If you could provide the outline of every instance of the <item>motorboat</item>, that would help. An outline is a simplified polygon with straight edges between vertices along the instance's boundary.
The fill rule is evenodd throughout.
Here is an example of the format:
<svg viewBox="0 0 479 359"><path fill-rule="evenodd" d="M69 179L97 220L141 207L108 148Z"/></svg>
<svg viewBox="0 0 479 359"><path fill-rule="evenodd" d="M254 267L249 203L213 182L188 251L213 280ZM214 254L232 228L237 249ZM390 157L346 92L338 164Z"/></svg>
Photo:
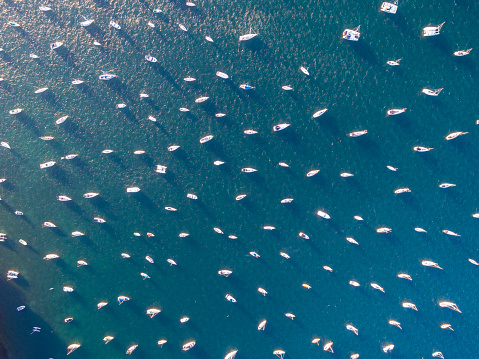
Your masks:
<svg viewBox="0 0 479 359"><path fill-rule="evenodd" d="M61 196L57 196L57 200L60 201L69 201L73 200L69 197L68 196L60 195Z"/></svg>
<svg viewBox="0 0 479 359"><path fill-rule="evenodd" d="M224 79L228 79L229 77L226 73L218 71L216 72L216 76L217 76Z"/></svg>
<svg viewBox="0 0 479 359"><path fill-rule="evenodd" d="M251 86L248 84L241 84L239 87L244 90L248 90L255 89L255 87Z"/></svg>
<svg viewBox="0 0 479 359"><path fill-rule="evenodd" d="M368 130L363 130L359 131L355 131L348 134L349 137L358 137L364 135L368 133Z"/></svg>
<svg viewBox="0 0 479 359"><path fill-rule="evenodd" d="M432 261L427 260L423 260L422 262L421 260L421 263L423 266L436 268L439 269L444 269L442 268L438 265L439 264Z"/></svg>
<svg viewBox="0 0 479 359"><path fill-rule="evenodd" d="M177 209L173 207L167 206L166 205L165 210L175 212L177 211Z"/></svg>
<svg viewBox="0 0 479 359"><path fill-rule="evenodd" d="M130 346L127 350L126 353L127 355L131 355L133 352L133 351L139 346L135 344L135 345Z"/></svg>
<svg viewBox="0 0 479 359"><path fill-rule="evenodd" d="M167 259L167 261L170 265L171 266L175 265L176 267L177 263L172 259Z"/></svg>
<svg viewBox="0 0 479 359"><path fill-rule="evenodd" d="M354 175L354 174L346 172L344 172L339 175L344 178L350 177L353 177Z"/></svg>
<svg viewBox="0 0 479 359"><path fill-rule="evenodd" d="M259 131L251 130L246 130L245 129L244 134L251 135L259 133L257 132Z"/></svg>
<svg viewBox="0 0 479 359"><path fill-rule="evenodd" d="M57 163L54 161L50 161L48 162L47 162L40 164L40 168L42 169L51 167L55 165Z"/></svg>
<svg viewBox="0 0 479 359"><path fill-rule="evenodd" d="M129 301L130 299L129 297L125 296L119 296L117 299L120 306L123 302Z"/></svg>
<svg viewBox="0 0 479 359"><path fill-rule="evenodd" d="M359 26L354 29L346 29L343 31L342 38L351 41L359 41L360 35L360 26Z"/></svg>
<svg viewBox="0 0 479 359"><path fill-rule="evenodd" d="M25 306L20 306L16 308L18 310L16 311L21 311L25 309L27 307Z"/></svg>
<svg viewBox="0 0 479 359"><path fill-rule="evenodd" d="M13 279L18 279L19 272L17 271L12 270L8 270L7 273L7 281Z"/></svg>
<svg viewBox="0 0 479 359"><path fill-rule="evenodd" d="M71 154L67 155L63 157L60 158L63 159L71 160L79 156L77 155L79 154Z"/></svg>
<svg viewBox="0 0 479 359"><path fill-rule="evenodd" d="M217 272L219 273L218 274L222 276L227 277L232 274L232 271L230 270L221 270Z"/></svg>
<svg viewBox="0 0 479 359"><path fill-rule="evenodd" d="M326 351L333 353L334 353L333 348L333 342L329 341L331 342L326 343L323 347L323 350Z"/></svg>
<svg viewBox="0 0 479 359"><path fill-rule="evenodd" d="M226 162L218 160L216 162L215 160L213 164L217 166L218 166L222 165Z"/></svg>
<svg viewBox="0 0 479 359"><path fill-rule="evenodd" d="M188 322L190 318L185 316L186 317L182 317L180 320L180 323L184 323Z"/></svg>
<svg viewBox="0 0 479 359"><path fill-rule="evenodd" d="M284 85L283 87L282 85L282 89L286 91L292 91L293 89L292 87L288 85Z"/></svg>
<svg viewBox="0 0 479 359"><path fill-rule="evenodd" d="M454 132L449 134L444 138L449 141L450 140L454 139L458 137L469 133L470 132L464 132L458 131L460 132Z"/></svg>
<svg viewBox="0 0 479 359"><path fill-rule="evenodd" d="M440 328L443 329L454 331L454 330L451 325L452 324L444 323L446 324L442 324L441 323Z"/></svg>
<svg viewBox="0 0 479 359"><path fill-rule="evenodd" d="M39 137L41 140L46 141L50 141L54 139L54 137L52 136L43 136Z"/></svg>
<svg viewBox="0 0 479 359"><path fill-rule="evenodd" d="M412 148L414 149L413 150L417 152L427 152L432 150L434 148L430 148L421 146L416 146Z"/></svg>
<svg viewBox="0 0 479 359"><path fill-rule="evenodd" d="M234 198L236 199L234 200L239 201L245 198L247 195L243 194L244 195L239 195Z"/></svg>
<svg viewBox="0 0 479 359"><path fill-rule="evenodd" d="M121 104L116 104L116 108L119 109L125 108L128 106L124 103L119 103Z"/></svg>
<svg viewBox="0 0 479 359"><path fill-rule="evenodd" d="M441 188L445 188L454 187L457 185L450 183L443 183L438 186Z"/></svg>
<svg viewBox="0 0 479 359"><path fill-rule="evenodd" d="M280 124L273 126L273 131L277 132L278 131L284 130L286 128L290 126L290 124L286 123L282 123L284 124Z"/></svg>
<svg viewBox="0 0 479 359"><path fill-rule="evenodd" d="M154 23L150 21L146 24L151 28L155 28L156 27Z"/></svg>
<svg viewBox="0 0 479 359"><path fill-rule="evenodd" d="M54 50L59 48L64 45L63 44L62 42L53 42L55 43L50 43L50 49L53 50Z"/></svg>
<svg viewBox="0 0 479 359"><path fill-rule="evenodd" d="M353 238L351 237L346 237L346 240L350 243L358 245L360 244Z"/></svg>
<svg viewBox="0 0 479 359"><path fill-rule="evenodd" d="M14 115L21 113L24 110L20 108L16 108L16 109L11 110L10 109L9 114Z"/></svg>
<svg viewBox="0 0 479 359"><path fill-rule="evenodd" d="M7 235L4 233L0 233L0 242L4 242L7 238Z"/></svg>
<svg viewBox="0 0 479 359"><path fill-rule="evenodd" d="M104 343L107 344L112 340L115 338L112 336L105 336L103 339Z"/></svg>
<svg viewBox="0 0 479 359"><path fill-rule="evenodd" d="M326 219L330 219L331 218L329 214L323 211L319 210L318 212L317 210L317 215L321 217Z"/></svg>
<svg viewBox="0 0 479 359"><path fill-rule="evenodd" d="M323 269L332 273L333 271L333 269L331 267L327 266L323 266Z"/></svg>
<svg viewBox="0 0 479 359"><path fill-rule="evenodd" d="M472 49L471 47L470 49L464 50L455 51L453 54L455 56L465 56L469 54Z"/></svg>
<svg viewBox="0 0 479 359"><path fill-rule="evenodd" d="M143 280L148 279L150 279L150 276L147 274L142 272L142 273L139 274L142 276Z"/></svg>
<svg viewBox="0 0 479 359"><path fill-rule="evenodd" d="M8 24L9 26L14 27L20 27L20 24L16 22L12 21L9 21Z"/></svg>
<svg viewBox="0 0 479 359"><path fill-rule="evenodd" d="M444 21L442 24L435 26L430 26L423 28L422 33L423 36L425 37L436 36L440 34L441 29L445 23Z"/></svg>
<svg viewBox="0 0 479 359"><path fill-rule="evenodd" d="M146 93L143 92L139 94L140 98L149 98L149 95Z"/></svg>
<svg viewBox="0 0 479 359"><path fill-rule="evenodd" d="M263 288L259 287L258 290L259 293L263 294L263 296L265 296L269 293Z"/></svg>
<svg viewBox="0 0 479 359"><path fill-rule="evenodd" d="M241 171L245 173L248 173L257 172L257 170L253 168L247 167L246 168L242 168Z"/></svg>
<svg viewBox="0 0 479 359"><path fill-rule="evenodd" d="M148 262L153 264L154 262L153 258L147 255L145 258Z"/></svg>
<svg viewBox="0 0 479 359"><path fill-rule="evenodd" d="M396 194L411 192L412 191L408 188L400 188L396 190L393 192Z"/></svg>
<svg viewBox="0 0 479 359"><path fill-rule="evenodd" d="M409 275L405 273L400 273L396 275L398 276L397 277L402 279L406 279L412 281L412 277Z"/></svg>
<svg viewBox="0 0 479 359"><path fill-rule="evenodd" d="M71 235L74 237L84 236L84 233L79 231L73 231Z"/></svg>
<svg viewBox="0 0 479 359"><path fill-rule="evenodd" d="M443 89L443 88L436 89L432 89L424 88L421 92L429 96L438 96Z"/></svg>
<svg viewBox="0 0 479 359"><path fill-rule="evenodd" d="M114 151L110 149L106 149L101 152L103 154L110 154L114 152Z"/></svg>
<svg viewBox="0 0 479 359"><path fill-rule="evenodd" d="M140 192L141 189L138 187L128 187L126 190L127 193L133 193Z"/></svg>
<svg viewBox="0 0 479 359"><path fill-rule="evenodd" d="M276 228L277 227L266 225L268 226L264 226L263 229L268 230L275 230Z"/></svg>
<svg viewBox="0 0 479 359"><path fill-rule="evenodd" d="M177 149L181 147L178 145L173 145L171 146L170 146L166 149L170 152L177 150Z"/></svg>
<svg viewBox="0 0 479 359"><path fill-rule="evenodd" d="M453 236L459 237L462 236L452 231L445 229L446 230L442 230L442 232L448 235Z"/></svg>
<svg viewBox="0 0 479 359"><path fill-rule="evenodd" d="M101 80L106 81L110 80L117 77L115 76L117 75L106 73L99 76L100 81Z"/></svg>
<svg viewBox="0 0 479 359"><path fill-rule="evenodd" d="M117 23L113 21L110 21L109 25L114 28L118 30L121 30L121 26Z"/></svg>
<svg viewBox="0 0 479 359"><path fill-rule="evenodd" d="M188 198L192 199L197 200L198 198L196 195L189 193L187 194L187 198Z"/></svg>
<svg viewBox="0 0 479 359"><path fill-rule="evenodd" d="M413 229L417 232L427 233L427 231L420 227L416 227Z"/></svg>
<svg viewBox="0 0 479 359"><path fill-rule="evenodd" d="M285 351L281 350L274 350L273 353L275 355L280 359L283 359L284 357Z"/></svg>
<svg viewBox="0 0 479 359"><path fill-rule="evenodd" d="M403 59L401 57L400 59L387 61L387 64L390 66L398 66L400 65L400 61Z"/></svg>
<svg viewBox="0 0 479 359"><path fill-rule="evenodd" d="M28 244L25 240L21 239L19 239L19 243L25 246L29 245Z"/></svg>
<svg viewBox="0 0 479 359"><path fill-rule="evenodd" d="M166 339L162 339L158 341L157 344L161 346L159 347L162 348L162 347L166 342L167 344L167 340Z"/></svg>
<svg viewBox="0 0 479 359"><path fill-rule="evenodd" d="M161 309L153 308L146 310L146 314L150 316L150 318L152 318L156 316L157 314L161 312Z"/></svg>
<svg viewBox="0 0 479 359"><path fill-rule="evenodd" d="M324 113L329 109L325 108L323 109L322 109L316 112L312 115L313 118L317 118L324 114Z"/></svg>
<svg viewBox="0 0 479 359"><path fill-rule="evenodd" d="M364 220L361 216L355 215L353 218L358 221L363 221Z"/></svg>
<svg viewBox="0 0 479 359"><path fill-rule="evenodd" d="M210 98L206 96L203 97L200 97L195 100L195 103L202 103L208 100Z"/></svg>
<svg viewBox="0 0 479 359"><path fill-rule="evenodd" d="M83 194L83 197L89 199L89 198L93 198L99 195L99 193L91 192Z"/></svg>
<svg viewBox="0 0 479 359"><path fill-rule="evenodd" d="M185 25L181 24L179 24L179 28L183 31L187 32L188 30Z"/></svg>
<svg viewBox="0 0 479 359"><path fill-rule="evenodd" d="M195 341L191 341L183 345L182 349L183 351L187 351L194 347L196 343Z"/></svg>
<svg viewBox="0 0 479 359"><path fill-rule="evenodd" d="M259 34L254 33L250 27L250 33L243 35L242 34L239 38L239 41L247 41L252 39L258 35Z"/></svg>
<svg viewBox="0 0 479 359"><path fill-rule="evenodd" d="M6 142L0 142L0 146L5 147L3 148L11 149L10 145Z"/></svg>
<svg viewBox="0 0 479 359"><path fill-rule="evenodd" d="M180 239L181 238L184 238L190 235L188 234L190 233L183 232L179 234Z"/></svg>
<svg viewBox="0 0 479 359"><path fill-rule="evenodd" d="M101 46L101 43L95 40L94 39L93 44L96 46Z"/></svg>
<svg viewBox="0 0 479 359"><path fill-rule="evenodd" d="M253 252L249 252L250 255L256 258L260 258L260 256L257 252L251 251Z"/></svg>
<svg viewBox="0 0 479 359"><path fill-rule="evenodd" d="M401 324L397 321L393 320L389 320L388 322L389 324L397 327L402 330Z"/></svg>
<svg viewBox="0 0 479 359"><path fill-rule="evenodd" d="M287 253L283 252L278 253L284 258L286 259L290 259L290 257Z"/></svg>
<svg viewBox="0 0 479 359"><path fill-rule="evenodd" d="M376 283L370 283L370 285L371 287L384 293L385 293L385 290L382 288L384 287L382 287Z"/></svg>
<svg viewBox="0 0 479 359"><path fill-rule="evenodd" d="M74 85L79 85L84 83L84 82L83 80L75 79L72 81L73 86Z"/></svg>
<svg viewBox="0 0 479 359"><path fill-rule="evenodd" d="M217 113L216 112L215 117L220 118L226 116L226 114L224 113Z"/></svg>
<svg viewBox="0 0 479 359"><path fill-rule="evenodd" d="M441 301L440 303L439 301L439 306L443 308L448 308L455 311L459 313L463 313L459 310L458 305L452 302L446 301Z"/></svg>
<svg viewBox="0 0 479 359"><path fill-rule="evenodd" d="M473 259L469 258L468 261L473 264L477 266L479 266L479 263Z"/></svg>
<svg viewBox="0 0 479 359"><path fill-rule="evenodd" d="M84 18L84 21L80 22L80 26L85 27L87 27L91 25L92 23L93 25L94 20L92 19L87 19L86 17L82 17Z"/></svg>
<svg viewBox="0 0 479 359"><path fill-rule="evenodd" d="M67 353L68 356L70 354L81 346L80 344L74 343L75 344L70 344L67 348L68 352Z"/></svg>
<svg viewBox="0 0 479 359"><path fill-rule="evenodd" d="M205 36L206 41L213 43L214 43L214 40L209 36Z"/></svg>
<svg viewBox="0 0 479 359"><path fill-rule="evenodd" d="M167 167L162 165L156 165L156 167L155 172L159 173L164 174L166 173Z"/></svg>
<svg viewBox="0 0 479 359"><path fill-rule="evenodd" d="M202 144L207 142L213 139L214 136L213 135L209 135L207 136L206 136L200 139L200 143Z"/></svg>
<svg viewBox="0 0 479 359"><path fill-rule="evenodd" d="M162 13L164 12L160 9L153 9L152 12L155 13Z"/></svg>
<svg viewBox="0 0 479 359"><path fill-rule="evenodd" d="M304 74L308 76L310 75L309 71L309 67L307 67L301 66L300 69L300 71Z"/></svg>
<svg viewBox="0 0 479 359"><path fill-rule="evenodd" d="M390 345L383 346L383 348L382 349L384 353L389 353L394 349L394 345L392 344L388 344Z"/></svg>
<svg viewBox="0 0 479 359"><path fill-rule="evenodd" d="M48 87L42 87L44 88L40 88L34 91L35 94L39 94L44 92L48 90Z"/></svg>
<svg viewBox="0 0 479 359"><path fill-rule="evenodd" d="M402 302L402 307L405 308L414 309L412 310L418 311L418 310L415 304L410 302Z"/></svg>
<svg viewBox="0 0 479 359"><path fill-rule="evenodd" d="M398 1L399 0L395 0L391 2L383 2L381 6L380 11L392 14L396 14L398 7L397 5Z"/></svg>
<svg viewBox="0 0 479 359"><path fill-rule="evenodd" d="M225 297L229 302L236 303L237 301L232 295L228 294L226 294Z"/></svg>
<svg viewBox="0 0 479 359"><path fill-rule="evenodd" d="M89 264L85 261L83 260L78 260L77 263L77 267L86 266Z"/></svg>
<svg viewBox="0 0 479 359"><path fill-rule="evenodd" d="M346 327L346 329L353 332L354 334L358 335L358 329L352 325L351 324L347 324Z"/></svg>
<svg viewBox="0 0 479 359"><path fill-rule="evenodd" d="M406 108L401 108L397 109L391 109L387 111L387 115L397 115L403 113L408 109Z"/></svg>
<svg viewBox="0 0 479 359"><path fill-rule="evenodd" d="M54 223L47 221L43 223L42 226L43 227L55 228L57 227Z"/></svg>
<svg viewBox="0 0 479 359"><path fill-rule="evenodd" d="M39 6L39 10L44 11L42 12L47 12L52 10L50 7L46 6Z"/></svg>
<svg viewBox="0 0 479 359"><path fill-rule="evenodd" d="M22 216L24 215L24 213L20 211L15 211L15 213L14 211L15 215Z"/></svg>
<svg viewBox="0 0 479 359"><path fill-rule="evenodd" d="M185 82L192 82L196 81L196 78L194 78L190 76L186 77L184 79Z"/></svg>
<svg viewBox="0 0 479 359"><path fill-rule="evenodd" d="M58 124L56 125L61 124L66 121L69 117L68 115L64 116L63 116L56 120L55 123Z"/></svg>
<svg viewBox="0 0 479 359"><path fill-rule="evenodd" d="M29 56L30 58L35 59L39 59L39 56L33 53L30 53Z"/></svg>
<svg viewBox="0 0 479 359"><path fill-rule="evenodd" d="M285 168L289 168L290 166L287 164L283 162L279 162L278 165Z"/></svg>
<svg viewBox="0 0 479 359"><path fill-rule="evenodd" d="M292 203L294 199L292 198L286 198L284 199L283 199L279 202L283 204L289 203Z"/></svg>
<svg viewBox="0 0 479 359"><path fill-rule="evenodd" d="M149 55L146 55L145 58L145 60L152 63L156 63L158 61L157 58L154 57Z"/></svg>
<svg viewBox="0 0 479 359"><path fill-rule="evenodd" d="M150 115L148 116L148 120L149 120L153 122L157 122L157 119L154 117Z"/></svg>
<svg viewBox="0 0 479 359"><path fill-rule="evenodd" d="M290 313L285 313L285 316L291 319L292 320L294 320L295 316L294 314Z"/></svg>
<svg viewBox="0 0 479 359"><path fill-rule="evenodd" d="M376 229L376 232L379 233L388 233L392 232L392 229L387 227L383 227Z"/></svg>
<svg viewBox="0 0 479 359"><path fill-rule="evenodd" d="M64 286L63 288L63 292L73 292L74 290L75 289L69 286Z"/></svg>

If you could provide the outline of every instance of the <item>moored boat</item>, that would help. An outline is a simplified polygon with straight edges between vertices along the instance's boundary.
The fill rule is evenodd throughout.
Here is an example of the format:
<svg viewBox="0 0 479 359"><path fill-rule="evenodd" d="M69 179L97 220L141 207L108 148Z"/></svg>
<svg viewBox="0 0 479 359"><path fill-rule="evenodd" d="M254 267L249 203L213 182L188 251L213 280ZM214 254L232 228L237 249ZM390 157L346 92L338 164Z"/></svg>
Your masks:
<svg viewBox="0 0 479 359"><path fill-rule="evenodd" d="M396 109L391 109L387 111L387 115L397 115L403 113L408 109L406 108L400 108Z"/></svg>
<svg viewBox="0 0 479 359"><path fill-rule="evenodd" d="M318 111L315 112L312 116L313 118L317 118L324 114L324 113L329 109L326 108L322 109Z"/></svg>
<svg viewBox="0 0 479 359"><path fill-rule="evenodd" d="M464 50L455 51L453 54L455 56L465 56L469 54L472 49L471 47L470 49Z"/></svg>
<svg viewBox="0 0 479 359"><path fill-rule="evenodd" d="M282 123L284 124L280 124L273 126L273 131L277 132L278 131L284 130L286 128L290 126L290 124L286 123Z"/></svg>
<svg viewBox="0 0 479 359"><path fill-rule="evenodd" d="M443 89L444 88L433 89L423 88L421 92L429 96L438 96Z"/></svg>
<svg viewBox="0 0 479 359"><path fill-rule="evenodd" d="M399 0L394 0L390 2L383 2L381 5L380 11L392 14L396 14L398 7L397 5L398 1Z"/></svg>
<svg viewBox="0 0 479 359"><path fill-rule="evenodd" d="M441 29L445 23L444 21L442 24L435 26L428 26L424 28L423 27L422 34L425 37L436 36L440 34Z"/></svg>
<svg viewBox="0 0 479 359"><path fill-rule="evenodd" d="M343 31L342 38L351 41L359 41L360 35L360 26L359 26L354 29L346 29Z"/></svg>

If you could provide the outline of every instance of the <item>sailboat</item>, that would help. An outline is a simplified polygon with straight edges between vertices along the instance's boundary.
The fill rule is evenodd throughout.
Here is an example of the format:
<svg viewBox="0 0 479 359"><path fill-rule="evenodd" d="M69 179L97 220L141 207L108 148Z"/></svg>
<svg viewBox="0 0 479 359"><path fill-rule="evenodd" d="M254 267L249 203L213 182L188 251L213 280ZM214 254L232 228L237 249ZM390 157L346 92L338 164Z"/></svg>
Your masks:
<svg viewBox="0 0 479 359"><path fill-rule="evenodd" d="M11 149L10 145L6 142L0 142L0 146L5 147L3 148Z"/></svg>
<svg viewBox="0 0 479 359"><path fill-rule="evenodd" d="M401 108L397 109L391 109L387 111L387 115L397 115L403 113L408 109L406 108Z"/></svg>
<svg viewBox="0 0 479 359"><path fill-rule="evenodd" d="M439 306L444 308L448 308L455 311L459 313L463 313L459 310L458 305L452 302L446 301L441 301L440 303L439 301Z"/></svg>
<svg viewBox="0 0 479 359"><path fill-rule="evenodd" d="M185 25L181 24L179 24L179 28L183 31L187 32L188 30Z"/></svg>
<svg viewBox="0 0 479 359"><path fill-rule="evenodd" d="M192 342L189 342L183 345L182 349L183 351L187 351L194 347L196 343L195 341L190 341Z"/></svg>
<svg viewBox="0 0 479 359"><path fill-rule="evenodd" d="M402 330L401 324L397 321L393 320L389 320L388 322L389 324L397 327Z"/></svg>
<svg viewBox="0 0 479 359"><path fill-rule="evenodd" d="M54 161L50 161L48 162L47 162L40 164L40 168L42 169L51 167L55 165L57 163Z"/></svg>
<svg viewBox="0 0 479 359"><path fill-rule="evenodd" d="M67 348L68 350L67 355L69 355L70 354L81 346L80 344L70 344Z"/></svg>
<svg viewBox="0 0 479 359"><path fill-rule="evenodd" d="M459 132L454 132L449 134L444 138L449 141L450 140L454 139L458 137L469 133L470 132L465 132L457 131Z"/></svg>
<svg viewBox="0 0 479 359"><path fill-rule="evenodd" d="M139 346L137 345L133 345L131 346L127 349L126 354L129 355Z"/></svg>
<svg viewBox="0 0 479 359"><path fill-rule="evenodd" d="M436 268L439 269L443 269L438 265L439 264L432 261L427 260L423 260L422 262L421 260L421 263L423 266Z"/></svg>
<svg viewBox="0 0 479 359"><path fill-rule="evenodd" d="M257 328L259 330L263 330L264 332L265 328L267 322L268 321L264 320L260 322Z"/></svg>
<svg viewBox="0 0 479 359"><path fill-rule="evenodd" d="M232 271L230 270L221 270L217 272L219 273L218 274L222 276L227 277L231 274L232 274Z"/></svg>
<svg viewBox="0 0 479 359"><path fill-rule="evenodd" d="M310 75L309 71L309 67L307 67L301 66L300 69L300 71L304 74L308 76Z"/></svg>
<svg viewBox="0 0 479 359"><path fill-rule="evenodd" d="M212 140L214 136L213 135L209 135L207 136L206 136L200 139L200 143L202 144L207 142L211 140L211 138Z"/></svg>
<svg viewBox="0 0 479 359"><path fill-rule="evenodd" d="M321 217L326 219L330 219L331 218L329 214L323 211L319 210L318 212L317 210L317 215Z"/></svg>
<svg viewBox="0 0 479 359"><path fill-rule="evenodd" d="M216 72L216 76L217 76L224 79L228 79L229 77L226 73L219 71Z"/></svg>
<svg viewBox="0 0 479 359"><path fill-rule="evenodd" d="M20 113L24 110L20 108L16 108L16 109L11 110L10 109L9 114L15 115Z"/></svg>
<svg viewBox="0 0 479 359"><path fill-rule="evenodd" d="M333 342L329 341L331 342L326 343L323 347L323 350L326 351L333 353L334 353L333 348Z"/></svg>
<svg viewBox="0 0 479 359"><path fill-rule="evenodd" d="M120 296L117 298L118 300L119 305L123 304L122 303L130 300L130 298L125 296Z"/></svg>
<svg viewBox="0 0 479 359"><path fill-rule="evenodd" d="M145 60L152 63L156 63L158 61L157 58L154 57L149 55L145 55Z"/></svg>
<svg viewBox="0 0 479 359"><path fill-rule="evenodd" d="M284 124L280 124L273 126L273 131L277 132L278 131L284 130L286 128L290 126L290 124L286 123L282 123Z"/></svg>
<svg viewBox="0 0 479 359"><path fill-rule="evenodd" d="M113 21L110 21L109 25L114 28L118 30L121 30L121 26L117 23L112 20Z"/></svg>
<svg viewBox="0 0 479 359"><path fill-rule="evenodd" d="M455 56L465 56L469 54L472 49L471 47L470 49L464 50L455 51L453 54Z"/></svg>
<svg viewBox="0 0 479 359"><path fill-rule="evenodd" d="M324 113L329 109L325 108L323 109L322 109L316 112L312 115L313 118L317 118L324 114Z"/></svg>
<svg viewBox="0 0 479 359"><path fill-rule="evenodd" d="M415 304L410 302L403 302L402 305L403 308L407 308L412 309L416 311L418 311L418 310Z"/></svg>
<svg viewBox="0 0 479 359"><path fill-rule="evenodd" d="M115 338L112 336L105 336L103 339L104 343L107 344L112 340Z"/></svg>
<svg viewBox="0 0 479 359"><path fill-rule="evenodd" d="M237 301L232 295L228 294L226 294L225 297L229 302L236 303Z"/></svg>
<svg viewBox="0 0 479 359"><path fill-rule="evenodd" d="M35 94L39 94L44 92L48 90L48 87L42 87L44 88L40 88L34 91Z"/></svg>
<svg viewBox="0 0 479 359"><path fill-rule="evenodd" d="M355 131L348 134L349 137L358 137L368 133L368 130L362 130L360 131Z"/></svg>
<svg viewBox="0 0 479 359"><path fill-rule="evenodd" d="M65 116L63 116L56 120L55 123L58 124L56 125L61 124L67 120L69 116L67 115Z"/></svg>
<svg viewBox="0 0 479 359"><path fill-rule="evenodd" d="M248 34L242 35L239 37L239 41L247 41L252 39L258 35L259 34L254 33L250 27L250 32Z"/></svg>
<svg viewBox="0 0 479 359"><path fill-rule="evenodd" d="M50 48L53 50L60 48L62 45L63 47L63 43L61 42L55 42L50 44Z"/></svg>
<svg viewBox="0 0 479 359"><path fill-rule="evenodd" d="M358 329L352 325L348 324L347 323L346 328L347 330L351 331L355 334L358 335Z"/></svg>
<svg viewBox="0 0 479 359"><path fill-rule="evenodd" d="M281 350L274 350L273 353L275 355L280 359L283 359L284 357L285 351Z"/></svg>
<svg viewBox="0 0 479 359"><path fill-rule="evenodd" d="M238 350L235 350L230 352L223 358L226 359L234 359Z"/></svg>
<svg viewBox="0 0 479 359"><path fill-rule="evenodd" d="M82 16L84 20L85 21L80 22L80 26L85 27L87 27L91 25L94 21L93 19L89 19L84 16Z"/></svg>
<svg viewBox="0 0 479 359"><path fill-rule="evenodd" d="M162 339L158 341L157 344L161 346L159 347L162 348L162 347L166 342L167 344L167 340L166 339Z"/></svg>
<svg viewBox="0 0 479 359"><path fill-rule="evenodd" d="M146 311L146 314L150 316L150 318L152 318L156 316L157 314L161 312L161 310L156 308L151 308Z"/></svg>

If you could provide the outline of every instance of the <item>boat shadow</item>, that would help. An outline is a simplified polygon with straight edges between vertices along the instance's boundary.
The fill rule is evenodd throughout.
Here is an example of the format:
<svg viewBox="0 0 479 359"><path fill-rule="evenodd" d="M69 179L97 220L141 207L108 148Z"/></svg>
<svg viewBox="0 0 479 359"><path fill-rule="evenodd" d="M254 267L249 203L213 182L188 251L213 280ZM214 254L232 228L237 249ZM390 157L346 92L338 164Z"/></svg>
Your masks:
<svg viewBox="0 0 479 359"><path fill-rule="evenodd" d="M125 84L122 83L118 78L119 77L116 77L112 79L107 81L103 81L108 88L113 91L117 93L118 96L123 97L133 102L132 99L132 95Z"/></svg>
<svg viewBox="0 0 479 359"><path fill-rule="evenodd" d="M435 47L446 55L450 57L453 52L446 39L441 36L434 36L423 40L430 42L428 43L432 44L430 45Z"/></svg>
<svg viewBox="0 0 479 359"><path fill-rule="evenodd" d="M10 192L12 192L16 190L15 185L11 182L8 180L6 181L1 183L0 186L4 188L6 190Z"/></svg>
<svg viewBox="0 0 479 359"><path fill-rule="evenodd" d="M263 57L270 55L270 49L268 45L264 42L258 36L248 41L244 41L243 43L245 48L250 51L256 55ZM243 45L240 42L239 46Z"/></svg>
<svg viewBox="0 0 479 359"><path fill-rule="evenodd" d="M77 67L77 64L78 60L73 52L72 52L65 47L63 46L59 48L55 50L54 50L58 56L60 56L67 65L71 67Z"/></svg>
<svg viewBox="0 0 479 359"><path fill-rule="evenodd" d="M174 77L170 75L166 68L157 62L158 63L148 63L150 68L152 69L161 76L173 86L178 91L183 93L184 91L179 84L177 84Z"/></svg>
<svg viewBox="0 0 479 359"><path fill-rule="evenodd" d="M129 121L134 123L138 123L139 121L130 109L127 107L128 108L119 109L119 112L125 116Z"/></svg>
<svg viewBox="0 0 479 359"><path fill-rule="evenodd" d="M368 43L362 40L358 41L346 41L351 49L354 50L357 55L365 60L369 62L373 65L378 65L378 60L376 54Z"/></svg>
<svg viewBox="0 0 479 359"><path fill-rule="evenodd" d="M12 214L14 214L15 211L13 209L3 198L0 202L0 203L4 208L6 211Z"/></svg>
<svg viewBox="0 0 479 359"><path fill-rule="evenodd" d="M66 186L70 185L70 179L69 179L67 174L62 168L57 165L47 168L46 167L46 172L49 176L51 178L55 181L61 184Z"/></svg>
<svg viewBox="0 0 479 359"><path fill-rule="evenodd" d="M39 127L37 127L36 123L27 115L22 112L18 115L16 117L20 123L26 126L36 137L40 137L41 133Z"/></svg>
<svg viewBox="0 0 479 359"><path fill-rule="evenodd" d="M51 90L48 90L40 94L40 98L45 102L51 106L56 108L57 109L58 109L62 108L62 103L58 100L57 99L55 95Z"/></svg>
<svg viewBox="0 0 479 359"><path fill-rule="evenodd" d="M23 28L19 27L14 27L14 30L27 41L30 43L35 44L36 44L35 42Z"/></svg>
<svg viewBox="0 0 479 359"><path fill-rule="evenodd" d="M79 215L82 215L83 213L83 211L80 206L73 201L66 201L68 202L64 202L66 207L68 208Z"/></svg>
<svg viewBox="0 0 479 359"><path fill-rule="evenodd" d="M84 83L77 85L75 85L75 88L79 89L83 94L92 99L97 99L100 97L91 87Z"/></svg>
<svg viewBox="0 0 479 359"><path fill-rule="evenodd" d="M54 11L46 11L48 12L43 12L43 13L49 20L53 22L58 26L63 29L67 28L66 24L63 21Z"/></svg>
<svg viewBox="0 0 479 359"><path fill-rule="evenodd" d="M94 23L87 27L84 27L85 31L95 40L103 44L106 36L105 32L98 26Z"/></svg>
<svg viewBox="0 0 479 359"><path fill-rule="evenodd" d="M134 199L143 206L149 210L154 211L159 211L159 208L156 203L152 200L145 194L143 192L139 192L134 194Z"/></svg>

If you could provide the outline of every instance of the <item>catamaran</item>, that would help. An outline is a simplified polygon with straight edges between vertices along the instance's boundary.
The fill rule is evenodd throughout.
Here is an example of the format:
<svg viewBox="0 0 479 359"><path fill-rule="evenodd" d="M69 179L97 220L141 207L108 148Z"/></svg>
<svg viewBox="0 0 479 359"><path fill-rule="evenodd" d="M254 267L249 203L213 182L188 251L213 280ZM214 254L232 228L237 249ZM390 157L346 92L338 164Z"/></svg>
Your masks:
<svg viewBox="0 0 479 359"><path fill-rule="evenodd" d="M360 37L360 26L359 26L354 29L346 29L344 30L342 35L343 39L345 39L351 41L358 41Z"/></svg>
<svg viewBox="0 0 479 359"><path fill-rule="evenodd" d="M399 0L395 0L391 2L383 2L381 6L380 11L381 11L392 14L396 14L398 7L397 5L398 1Z"/></svg>
<svg viewBox="0 0 479 359"><path fill-rule="evenodd" d="M430 26L423 28L422 33L422 35L426 37L435 36L439 35L441 29L445 23L444 21L442 24L435 26Z"/></svg>

